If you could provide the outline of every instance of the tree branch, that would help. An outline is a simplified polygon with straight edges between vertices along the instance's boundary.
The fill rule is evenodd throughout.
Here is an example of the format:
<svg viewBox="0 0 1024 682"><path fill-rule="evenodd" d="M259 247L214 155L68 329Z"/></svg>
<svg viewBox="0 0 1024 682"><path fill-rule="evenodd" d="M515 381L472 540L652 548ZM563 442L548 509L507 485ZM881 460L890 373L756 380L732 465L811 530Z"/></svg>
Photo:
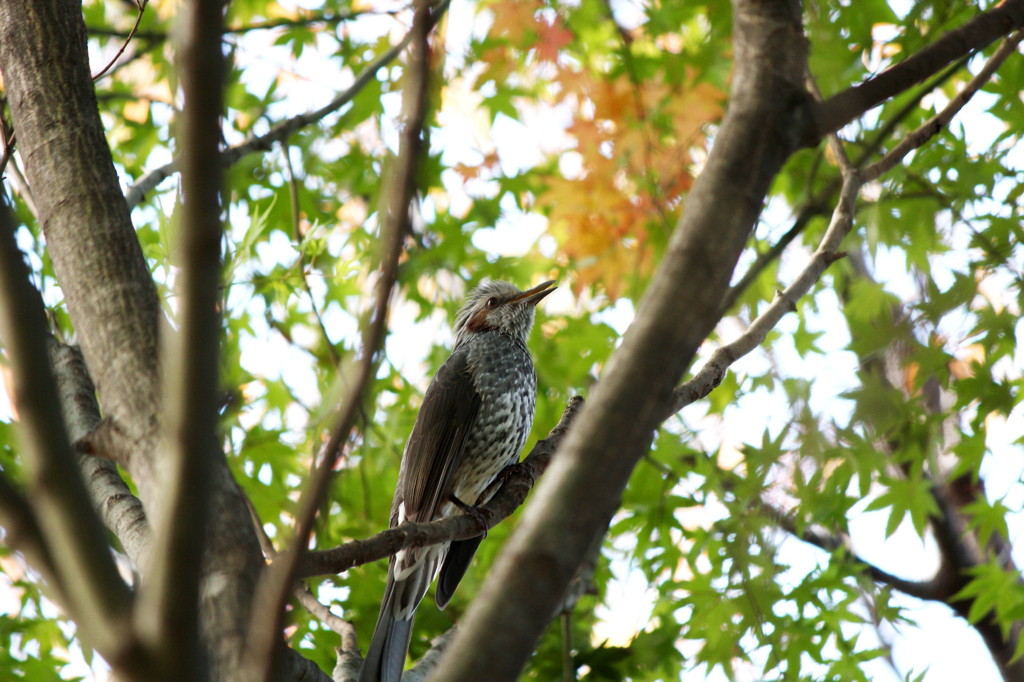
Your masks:
<svg viewBox="0 0 1024 682"><path fill-rule="evenodd" d="M743 293L771 263L777 260L792 241L804 231L814 217L826 214L833 200L833 196L842 184L841 177L831 178L825 187L806 202L798 213L790 229L774 244L766 251L759 255L735 285L731 286L723 299L721 307L724 315L732 308ZM967 58L963 58L922 86L915 95L884 123L872 140L863 145L862 153L854 163L855 167L862 168L884 144L895 128L915 111L923 97L939 87L967 64Z"/></svg>
<svg viewBox="0 0 1024 682"><path fill-rule="evenodd" d="M863 170L862 175L865 182L876 179L900 163L909 152L922 146L943 129L947 127L953 118L973 96L979 90L988 82L1006 59L1017 52L1017 47L1024 38L1024 32L1018 30L1003 41L1001 45L984 66L942 110L909 134L879 160Z"/></svg>
<svg viewBox="0 0 1024 682"><path fill-rule="evenodd" d="M29 482L31 504L40 535L46 538L37 555L53 565L56 586L66 598L65 606L78 623L87 642L115 662L127 655L133 641L124 635L132 607L132 595L118 574L101 524L95 516L69 442L46 349L48 334L42 302L29 280L29 271L16 244L14 220L5 193L0 192L0 333L10 359L13 388L13 399L20 414L23 457ZM22 528L31 532L31 520L21 515ZM8 511L15 512L19 505L13 500Z"/></svg>
<svg viewBox="0 0 1024 682"><path fill-rule="evenodd" d="M760 505L763 511L777 522L781 528L796 538L830 553L843 549L850 561L863 568L868 576L874 581L887 585L910 596L925 600L941 601L948 595L946 582L940 572L935 578L925 581L915 581L902 578L886 571L858 556L853 550L848 536L844 533L837 534L808 527L801 533L792 515L761 501Z"/></svg>
<svg viewBox="0 0 1024 682"><path fill-rule="evenodd" d="M949 493L948 486L933 485L932 493L940 510L938 517L933 519L931 524L943 559L943 565L939 575L945 579L945 590L941 597L943 602L968 622L973 600L968 599L953 600L954 595L970 582L969 569L986 561L984 549L978 546L975 535L971 531L958 504ZM1004 680L1024 680L1024 661L1015 656L1017 644L1023 626L1018 618L1008 626L1004 637L1004 626L994 611L986 614L973 625L983 640ZM1010 561L1011 566L1005 567L1020 579L1019 571Z"/></svg>
<svg viewBox="0 0 1024 682"><path fill-rule="evenodd" d="M406 523L379 533L365 540L356 540L332 549L308 552L303 557L297 571L297 578L339 574L353 567L391 556L400 549L426 546L446 541L471 538L490 529L512 514L525 500L535 483L547 469L558 447L584 402L582 397L574 396L567 404L559 421L544 439L537 442L523 461L505 471L499 490L486 504L478 507L478 515L459 515L426 523Z"/></svg>
<svg viewBox="0 0 1024 682"><path fill-rule="evenodd" d="M0 97L0 177L2 177L3 173L13 156L15 148L16 136L3 111L4 107L4 98Z"/></svg>
<svg viewBox="0 0 1024 682"><path fill-rule="evenodd" d="M0 527L4 529L3 543L15 551L22 553L30 566L41 574L51 591L51 597L59 604L65 604L67 598L51 552L35 514L24 495L12 485L4 474L0 471Z"/></svg>
<svg viewBox="0 0 1024 682"><path fill-rule="evenodd" d="M321 108L286 120L276 125L266 134L252 137L241 143L222 152L220 162L226 169L248 154L271 149L274 144L283 141L296 131L318 122L347 104L376 76L377 72L396 58L413 39L414 29L409 31L402 40L364 68L350 87ZM178 158L147 173L128 189L124 197L130 209L139 205L161 182L175 173L178 168ZM450 0L444 0L430 15L430 27L434 26L446 10Z"/></svg>
<svg viewBox="0 0 1024 682"><path fill-rule="evenodd" d="M298 602L309 612L342 638L342 646L338 649L339 657L338 665L342 666L342 659L350 660L354 657L355 664L352 679L354 680L362 660L358 653L358 644L355 629L351 622L333 614L327 606L321 603L305 584L298 582L293 586L293 594ZM266 533L256 510L250 499L245 497L265 558L269 561L276 559L277 553L270 538ZM335 674L335 680L339 675Z"/></svg>
<svg viewBox="0 0 1024 682"><path fill-rule="evenodd" d="M5 178L10 180L14 190L28 208L31 214L38 219L39 213L33 194L19 166L18 160L12 156L6 169L6 173Z"/></svg>
<svg viewBox="0 0 1024 682"><path fill-rule="evenodd" d="M934 43L867 81L836 94L815 107L814 118L818 138L838 130L867 111L932 75L959 59L1024 26L1024 0L1004 0L989 11L981 13L959 28L946 33Z"/></svg>
<svg viewBox="0 0 1024 682"><path fill-rule="evenodd" d="M138 0L138 14L132 29L123 40L122 44L112 59L97 73L93 77L93 81L97 80L109 71L121 56L136 34L143 17L148 0Z"/></svg>
<svg viewBox="0 0 1024 682"><path fill-rule="evenodd" d="M794 281L783 291L777 294L774 301L754 320L743 334L730 343L715 350L703 367L689 380L674 390L672 399L662 413L662 421L689 404L706 396L721 383L729 366L761 344L785 313L795 311L798 302L820 278L828 266L843 255L838 249L842 241L852 228L856 200L862 183L858 174L849 164L843 153L836 157L844 159L844 176L839 198L829 226L818 247L808 263Z"/></svg>
<svg viewBox="0 0 1024 682"><path fill-rule="evenodd" d="M427 41L434 19L427 4L417 9L410 37L412 47L403 98L404 126L393 171L382 192L380 243L382 248L375 306L365 328L362 355L355 378L342 404L330 438L322 452L321 461L299 500L295 534L287 551L280 554L261 579L247 639L250 679L270 681L274 674L274 655L287 601L300 559L307 547L317 512L327 492L334 468L356 419L364 394L372 379L375 356L383 344L391 295L398 275L398 262L408 230L410 203L414 195L416 175L422 152L422 133L427 107L429 62Z"/></svg>
<svg viewBox="0 0 1024 682"><path fill-rule="evenodd" d="M977 544L962 519L962 514L950 497L944 485L934 484L931 493L941 512L931 523L940 551L941 562L935 578L917 586L882 579L887 577L876 571L872 572L874 577L914 596L943 602L966 619L970 612L970 601L953 601L952 597L968 583L967 571L984 560L984 552ZM1019 31L1005 40L985 65L947 105L943 110L913 131L881 159L862 171L862 177L874 179L901 163L908 152L923 145L949 123L970 99L993 75L1006 58L1015 52L1024 32ZM1008 637L1004 637L1003 629L992 613L974 624L1005 679L1024 679L1024 662L1015 659L1015 647L1021 628L1019 623L1012 626ZM889 384L905 390L883 370L882 377ZM940 410L939 399L925 403L932 412ZM891 450L899 446L888 441L882 445ZM897 356L895 366L902 366L905 358Z"/></svg>
<svg viewBox="0 0 1024 682"><path fill-rule="evenodd" d="M332 675L333 682L356 682L363 662L355 635L355 631L352 627L350 635L342 634L342 645L336 649L337 659Z"/></svg>
<svg viewBox="0 0 1024 682"><path fill-rule="evenodd" d="M261 30L270 30L280 28L302 28L317 24L336 25L368 15L394 15L393 11L351 11L331 13L333 12L310 13L305 16L295 17L277 17L245 25L225 27L222 31L222 35L238 35ZM116 38L124 39L130 36L130 32L107 26L87 26L87 31L90 36ZM169 33L165 31L136 31L134 34L137 38L150 41L164 41L168 39Z"/></svg>
<svg viewBox="0 0 1024 682"><path fill-rule="evenodd" d="M864 182L876 179L900 163L907 153L923 145L949 123L970 99L992 76L1007 57L1016 52L1016 47L1024 37L1024 32L1018 31L1006 40L976 76L937 114L913 131L881 159L859 171L849 161L838 137L831 133L828 138L843 173L843 180L839 198L828 229L812 259L796 279L750 326L745 333L731 343L717 349L697 374L674 391L672 402L663 415L667 418L687 405L706 396L719 385L730 365L760 345L785 313L793 309L834 260L839 257L838 246L852 228L857 196Z"/></svg>
<svg viewBox="0 0 1024 682"><path fill-rule="evenodd" d="M431 641L431 648L408 670L403 673L401 682L424 682L438 665L452 640L458 631L457 627L453 626Z"/></svg>
<svg viewBox="0 0 1024 682"><path fill-rule="evenodd" d="M293 236L295 243L295 248L299 255L297 263L301 282L308 299L312 313L333 367L336 372L341 369L341 357L335 345L331 340L309 281L306 270L307 260L306 252L302 247L301 212L299 192L299 179L296 174L290 156L290 147L286 138L282 143L282 154L287 174L287 181L289 192Z"/></svg>
<svg viewBox="0 0 1024 682"><path fill-rule="evenodd" d="M203 552L206 545L213 461L220 455L217 436L220 332L220 319L217 310L220 279L220 201L221 169L218 164L225 67L220 38L224 9L222 0L192 0L183 6L176 56L185 101L180 116L180 135L183 201L180 224L181 269L176 282L179 302L178 329L166 335L163 360L162 445L165 490L153 515L156 529L150 574L142 587L135 625L171 679L207 679L211 672L201 653L199 621L200 584Z"/></svg>
<svg viewBox="0 0 1024 682"><path fill-rule="evenodd" d="M758 255L755 260L736 284L730 287L723 299L721 305L721 311L724 316L736 303L743 292L750 287L761 273L773 262L778 259L791 242L804 231L812 219L828 211L824 201L824 194L831 195L840 183L836 183L827 188L822 194L814 198L801 209L789 230L774 244L766 251Z"/></svg>
<svg viewBox="0 0 1024 682"><path fill-rule="evenodd" d="M454 682L515 680L595 537L605 532L636 462L646 453L674 389L698 348L720 318L720 303L736 263L760 211L769 183L791 152L803 144L809 101L803 82L806 65L806 44L801 25L799 4L783 0L735 0L733 18L736 61L730 104L704 169L687 199L685 212L621 346L614 353L577 424L568 433L553 464L524 513L520 524L503 548L432 679Z"/></svg>
<svg viewBox="0 0 1024 682"><path fill-rule="evenodd" d="M93 443L86 438L95 435L100 422L99 407L96 401L95 390L79 349L51 340L49 344L49 357L54 372L63 413L71 440L79 451L78 462L91 497L93 506L108 529L115 534L125 552L134 565L144 570L149 560L152 536L141 501L131 493L111 459L80 452L83 442Z"/></svg>
<svg viewBox="0 0 1024 682"><path fill-rule="evenodd" d="M962 506L984 495L979 482L971 480L970 474L945 483L945 472L937 471L925 475L931 482L931 494L940 511L928 520L938 548L941 563L932 582L933 589L927 598L940 601L968 621L973 600L955 600L951 598L970 582L970 569L986 561L990 549L979 546L976 536L966 522ZM994 615L989 613L973 624L1005 680L1024 680L1024 660L1014 660L1015 647L1021 628L1019 620L1011 624L1007 638ZM908 338L898 335L883 351L859 358L862 371L876 375L886 386L899 391L910 400L911 396L900 371L910 360ZM939 418L943 421L957 419L956 410L949 414L942 413L953 401L937 395L921 400L931 419ZM918 446L904 443L901 436L876 439L880 451L890 456L895 455L903 448ZM855 274L862 278L873 279L859 254L853 253L850 259ZM1007 551L1005 570L1015 575L1020 574ZM894 320L904 319L906 315L901 306L895 305L891 314ZM942 452L928 454L929 464L942 459ZM904 326L900 332L909 337L913 332ZM938 383L928 382L924 387L935 386L941 393ZM966 493L959 485L966 482Z"/></svg>

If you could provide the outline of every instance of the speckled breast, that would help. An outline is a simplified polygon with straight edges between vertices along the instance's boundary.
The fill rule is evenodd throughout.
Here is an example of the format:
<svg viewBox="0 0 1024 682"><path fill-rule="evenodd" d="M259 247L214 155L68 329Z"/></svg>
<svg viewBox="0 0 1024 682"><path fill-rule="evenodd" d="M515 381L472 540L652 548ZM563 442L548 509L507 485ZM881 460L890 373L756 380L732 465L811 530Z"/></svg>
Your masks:
<svg viewBox="0 0 1024 682"><path fill-rule="evenodd" d="M468 504L476 504L478 497L504 468L514 462L532 427L536 400L536 376L531 357L524 345L499 332L487 332L475 338L469 351L469 360L476 389L482 400L474 427L469 435L462 461L455 475L455 480L460 482L455 491L455 497Z"/></svg>

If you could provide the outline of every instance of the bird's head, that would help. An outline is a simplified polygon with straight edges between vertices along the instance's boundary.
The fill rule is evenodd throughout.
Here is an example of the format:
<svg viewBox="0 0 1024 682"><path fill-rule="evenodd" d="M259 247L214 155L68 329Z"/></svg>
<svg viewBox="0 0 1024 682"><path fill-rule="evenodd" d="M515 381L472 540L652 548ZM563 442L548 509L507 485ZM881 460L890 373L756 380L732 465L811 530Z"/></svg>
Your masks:
<svg viewBox="0 0 1024 682"><path fill-rule="evenodd" d="M535 308L538 302L554 290L552 279L526 291L522 291L510 283L502 281L491 281L483 283L471 291L466 302L457 314L454 327L455 345L459 345L473 334L488 331L501 331L525 343L533 323Z"/></svg>

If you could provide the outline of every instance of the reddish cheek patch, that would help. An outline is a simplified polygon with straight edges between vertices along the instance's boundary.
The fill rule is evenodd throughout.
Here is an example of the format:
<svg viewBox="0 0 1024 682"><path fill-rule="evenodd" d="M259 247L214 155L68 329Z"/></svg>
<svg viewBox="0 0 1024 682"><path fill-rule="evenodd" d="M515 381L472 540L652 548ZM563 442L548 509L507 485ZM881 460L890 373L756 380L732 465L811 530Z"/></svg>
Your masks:
<svg viewBox="0 0 1024 682"><path fill-rule="evenodd" d="M474 332L478 332L493 329L492 325L489 324L488 319L488 310L483 309L472 316L465 325L467 330Z"/></svg>

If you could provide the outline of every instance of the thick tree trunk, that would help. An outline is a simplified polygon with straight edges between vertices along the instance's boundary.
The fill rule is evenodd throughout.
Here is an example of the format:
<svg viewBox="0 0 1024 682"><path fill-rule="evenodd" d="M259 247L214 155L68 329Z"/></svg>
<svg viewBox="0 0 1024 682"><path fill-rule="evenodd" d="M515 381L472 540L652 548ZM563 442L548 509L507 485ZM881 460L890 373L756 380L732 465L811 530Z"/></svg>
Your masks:
<svg viewBox="0 0 1024 682"><path fill-rule="evenodd" d="M88 62L85 31L80 4L69 0L0 3L0 62L20 152L37 205L48 246L86 361L97 388L101 407L119 439L118 460L131 473L149 517L159 510L162 499L159 418L158 330L161 323L160 305L118 182L100 120ZM218 452L212 465L210 527L194 531L207 533L201 617L212 666L221 679L230 679L239 666L254 587L263 561L247 510L222 454ZM149 569L143 556L139 566L144 581Z"/></svg>
<svg viewBox="0 0 1024 682"><path fill-rule="evenodd" d="M637 312L635 320L526 510L521 524L504 549L431 680L515 680L594 537L605 531L635 464L646 453L675 388L700 345L720 319L720 304L737 260L756 221L770 183L789 154L801 145L809 125L809 97L803 86L806 69L806 49L799 4L785 0L734 2L736 67L729 108L705 168L687 199L685 213L662 263Z"/></svg>
<svg viewBox="0 0 1024 682"><path fill-rule="evenodd" d="M152 437L158 400L157 373L157 332L159 320L159 301L130 220L98 114L86 50L86 36L79 2L5 2L0 5L0 62L17 137L17 143L38 208L49 251L104 411L133 440L147 443ZM153 480L149 473L155 454L149 447L134 451L130 464L142 490Z"/></svg>

